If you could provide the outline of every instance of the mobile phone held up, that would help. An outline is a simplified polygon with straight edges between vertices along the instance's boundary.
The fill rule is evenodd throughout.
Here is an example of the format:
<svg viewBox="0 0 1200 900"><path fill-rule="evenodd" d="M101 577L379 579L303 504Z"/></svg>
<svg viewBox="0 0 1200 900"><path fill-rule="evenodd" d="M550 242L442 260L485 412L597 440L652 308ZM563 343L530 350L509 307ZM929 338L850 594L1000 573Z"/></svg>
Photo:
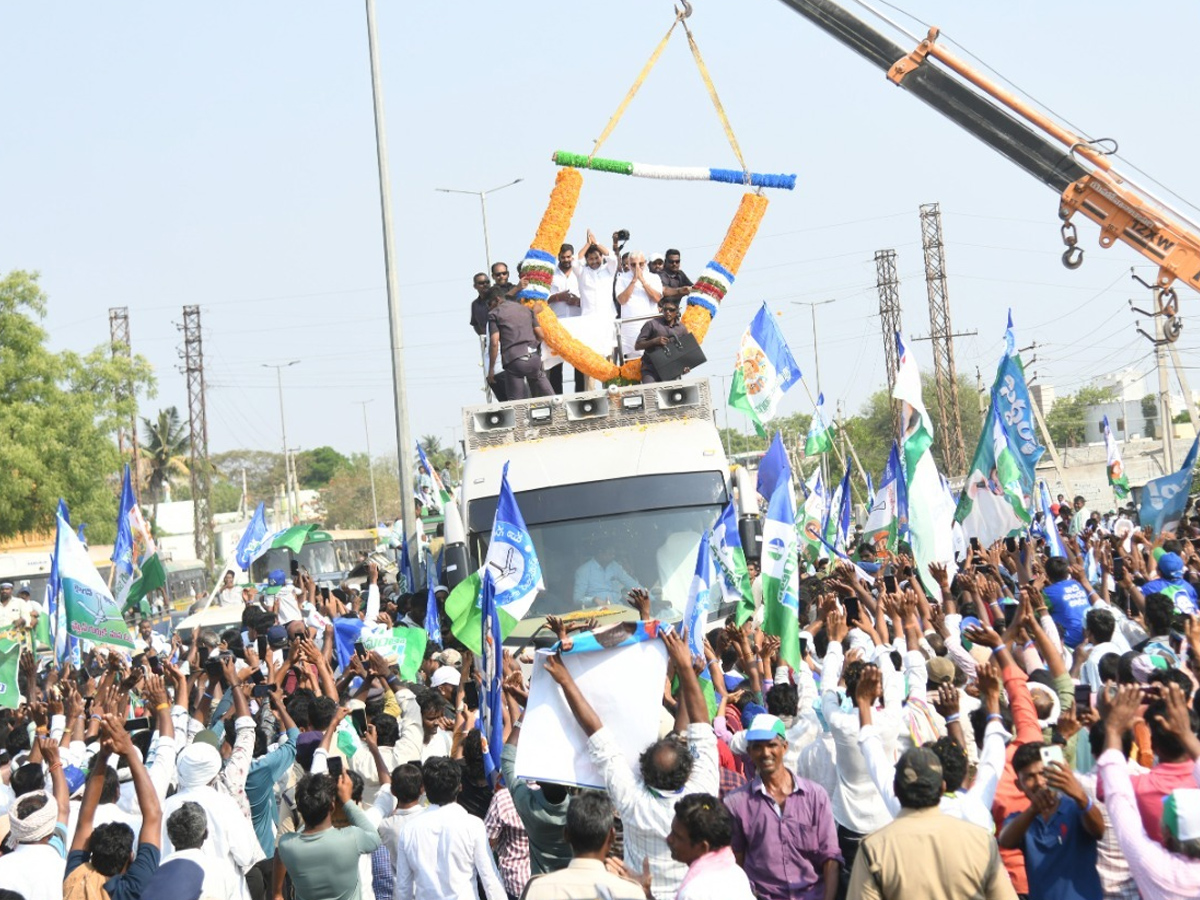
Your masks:
<svg viewBox="0 0 1200 900"><path fill-rule="evenodd" d="M151 722L150 717L145 716L128 719L124 722L124 727L127 732L134 732L149 729Z"/></svg>
<svg viewBox="0 0 1200 900"><path fill-rule="evenodd" d="M273 683L261 683L255 685L252 690L252 697L258 699L267 698L271 692L276 691L278 686Z"/></svg>
<svg viewBox="0 0 1200 900"><path fill-rule="evenodd" d="M367 726L367 719L365 709L353 709L350 714L353 727L360 738L366 734Z"/></svg>
<svg viewBox="0 0 1200 900"><path fill-rule="evenodd" d="M368 654L367 649L362 641L355 641L354 646L355 652L360 659L366 659Z"/></svg>
<svg viewBox="0 0 1200 900"><path fill-rule="evenodd" d="M334 755L328 758L328 773L335 781L339 779L343 773L343 759L339 756Z"/></svg>

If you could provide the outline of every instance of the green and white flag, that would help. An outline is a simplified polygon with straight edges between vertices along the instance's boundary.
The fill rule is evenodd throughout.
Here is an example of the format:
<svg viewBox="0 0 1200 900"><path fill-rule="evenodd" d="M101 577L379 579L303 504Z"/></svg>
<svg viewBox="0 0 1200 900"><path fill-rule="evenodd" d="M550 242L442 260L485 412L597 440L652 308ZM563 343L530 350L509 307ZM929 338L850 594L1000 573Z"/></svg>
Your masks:
<svg viewBox="0 0 1200 900"><path fill-rule="evenodd" d="M89 558L80 541L66 521L59 514L55 555L61 582L68 634L86 640L130 649L134 646L131 633L122 616L120 608Z"/></svg>
<svg viewBox="0 0 1200 900"><path fill-rule="evenodd" d="M1103 427L1107 461L1107 471L1108 481L1118 499L1123 499L1130 494L1129 483L1124 471L1119 449L1110 429L1108 417L1103 416Z"/></svg>
<svg viewBox="0 0 1200 900"><path fill-rule="evenodd" d="M899 360L893 395L902 404L901 459L907 489L909 538L918 575L930 596L941 601L941 590L929 572L929 563L943 563L952 576L957 570L954 558L953 535L954 507L947 501L931 450L934 436L932 424L923 402L919 368L896 333Z"/></svg>
<svg viewBox="0 0 1200 900"><path fill-rule="evenodd" d="M751 420L760 436L767 436L763 426L773 418L784 393L800 379L801 372L774 317L764 303L742 337L729 394L729 406L744 411Z"/></svg>
<svg viewBox="0 0 1200 900"><path fill-rule="evenodd" d="M117 523L117 533L111 559L114 565L113 593L118 606L123 610L138 607L140 603L151 591L164 587L166 583L166 570L158 555L151 531L142 514L132 489L130 470L126 465Z"/></svg>
<svg viewBox="0 0 1200 900"><path fill-rule="evenodd" d="M965 538L975 538L985 547L1028 527L1032 519L1029 507L1032 502L1023 489L1022 474L1012 442L1012 435L1002 420L997 405L993 402L989 408L988 427L981 434L969 475L958 502L955 518L961 524Z"/></svg>
<svg viewBox="0 0 1200 900"><path fill-rule="evenodd" d="M736 512L732 499L726 506L710 534L710 549L719 573L718 588L725 603L736 603L735 621L739 627L754 614L754 599L743 546L740 539Z"/></svg>
<svg viewBox="0 0 1200 900"><path fill-rule="evenodd" d="M275 531L249 543L246 554L251 563L266 554L269 550L285 548L289 550L294 554L298 554L316 527L313 523L305 525L296 525Z"/></svg>
<svg viewBox="0 0 1200 900"><path fill-rule="evenodd" d="M822 392L818 396L816 406L811 421L805 444L805 457L813 456L830 451L833 446L833 428L826 423L823 412L824 398Z"/></svg>
<svg viewBox="0 0 1200 900"><path fill-rule="evenodd" d="M781 642L780 657L787 664L798 670L801 664L799 637L799 599L798 538L790 489L788 483L780 483L770 498L763 533L761 560L761 571L764 611L763 629L765 633L779 637Z"/></svg>
<svg viewBox="0 0 1200 900"><path fill-rule="evenodd" d="M827 556L827 551L822 539L822 529L828 506L821 478L820 468L818 467L807 484L807 497L802 508L802 516L798 524L797 530L803 554L810 563L814 563L819 559Z"/></svg>
<svg viewBox="0 0 1200 900"><path fill-rule="evenodd" d="M19 672L19 663L22 645L18 642L0 638L0 708L15 709L19 707L20 700L18 676Z"/></svg>
<svg viewBox="0 0 1200 900"><path fill-rule="evenodd" d="M367 651L378 651L388 664L398 666L400 680L406 682L415 682L422 662L428 637L424 629L402 626L378 632L368 632L364 630L359 636Z"/></svg>

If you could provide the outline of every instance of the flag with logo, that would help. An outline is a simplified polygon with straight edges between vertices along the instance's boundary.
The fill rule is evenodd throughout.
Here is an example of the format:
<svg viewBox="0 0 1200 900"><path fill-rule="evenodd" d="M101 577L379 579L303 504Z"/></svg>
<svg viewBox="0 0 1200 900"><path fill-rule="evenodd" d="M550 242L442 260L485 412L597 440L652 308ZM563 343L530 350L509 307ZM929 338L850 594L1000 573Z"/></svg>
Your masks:
<svg viewBox="0 0 1200 900"><path fill-rule="evenodd" d="M1200 435L1194 441L1179 471L1148 481L1142 489L1139 510L1139 520L1142 525L1149 525L1155 538L1167 531L1174 532L1182 519L1191 487L1193 470L1195 465Z"/></svg>
<svg viewBox="0 0 1200 900"><path fill-rule="evenodd" d="M1122 499L1128 496L1130 492L1129 482L1124 472L1120 451L1111 431L1107 414L1103 418L1103 428L1107 462L1107 470L1108 482L1117 498Z"/></svg>
<svg viewBox="0 0 1200 900"><path fill-rule="evenodd" d="M440 619L435 590L434 579L428 578L426 607L423 625L430 642L441 646L442 640Z"/></svg>
<svg viewBox="0 0 1200 900"><path fill-rule="evenodd" d="M17 709L20 705L19 682L19 664L22 644L16 641L0 639L0 708Z"/></svg>
<svg viewBox="0 0 1200 900"><path fill-rule="evenodd" d="M433 510L439 513L443 511L446 504L452 500L450 493L446 488L436 468L432 465L420 443L416 442L419 469L424 472L432 487L431 494L427 497L422 497L422 502L429 501Z"/></svg>
<svg viewBox="0 0 1200 900"><path fill-rule="evenodd" d="M317 526L310 524L306 525L295 525L266 534L256 539L250 539L245 549L245 554L251 564L272 549L287 549L297 555L304 545L310 534ZM240 560L241 547L239 544L239 566Z"/></svg>
<svg viewBox="0 0 1200 900"><path fill-rule="evenodd" d="M802 508L802 515L798 531L805 558L813 563L823 555L824 549L822 530L827 512L827 500L821 478L820 469L817 467L808 483L806 500Z"/></svg>
<svg viewBox="0 0 1200 900"><path fill-rule="evenodd" d="M908 522L909 536L918 575L927 592L935 599L941 600L940 588L929 572L930 563L943 563L952 576L957 570L954 558L953 539L954 506L947 503L932 452L934 435L932 423L923 402L919 368L897 332L896 337L899 359L893 395L901 404L901 463L904 473L908 503Z"/></svg>
<svg viewBox="0 0 1200 900"><path fill-rule="evenodd" d="M1044 481L1039 486L1040 505L1043 518L1042 525L1042 532L1047 545L1047 552L1049 557L1066 557L1066 551L1057 525L1057 521L1052 511L1049 492Z"/></svg>
<svg viewBox="0 0 1200 900"><path fill-rule="evenodd" d="M800 379L801 372L774 317L764 302L741 340L729 395L729 406L745 411L760 436L766 436L765 423L773 419L784 393Z"/></svg>
<svg viewBox="0 0 1200 900"><path fill-rule="evenodd" d="M1016 436L1002 419L998 405L994 402L990 405L987 425L980 437L969 475L956 507L955 517L967 538L976 538L984 547L1028 527L1032 517L1030 510L1032 499L1025 489L1014 440Z"/></svg>
<svg viewBox="0 0 1200 900"><path fill-rule="evenodd" d="M877 551L896 552L900 526L900 498L904 484L898 446L893 442L884 471L879 490L875 494L864 530L863 539L876 547Z"/></svg>
<svg viewBox="0 0 1200 900"><path fill-rule="evenodd" d="M696 566L689 588L681 625L687 629L688 643L692 656L704 657L705 624L709 615L715 607L716 576L710 544L711 532L706 531L702 537L697 551Z"/></svg>
<svg viewBox="0 0 1200 900"><path fill-rule="evenodd" d="M761 562L764 614L763 631L780 638L780 658L795 669L801 665L798 618L799 612L798 539L791 495L786 485L779 485L771 496L764 525Z"/></svg>
<svg viewBox="0 0 1200 900"><path fill-rule="evenodd" d="M100 643L133 649L133 642L129 629L122 616L120 608L94 566L78 538L60 514L57 519L57 538L55 554L61 581L68 633L76 637Z"/></svg>
<svg viewBox="0 0 1200 900"><path fill-rule="evenodd" d="M479 724L484 740L484 762L485 772L495 785L501 765L501 753L503 746L503 717L502 664L503 642L501 611L498 605L493 578L493 570L485 566L481 588L481 623L480 642L482 651L481 660L481 694L479 702L480 717Z"/></svg>
<svg viewBox="0 0 1200 900"><path fill-rule="evenodd" d="M141 600L154 590L164 587L166 583L166 571L160 559L149 527L142 515L132 488L130 469L126 464L117 522L117 533L111 558L114 568L113 595L121 610L137 608Z"/></svg>
<svg viewBox="0 0 1200 900"><path fill-rule="evenodd" d="M235 559L239 568L248 572L251 566L253 549L267 536L267 527L265 519L265 503L260 501L240 539L235 551Z"/></svg>
<svg viewBox="0 0 1200 900"><path fill-rule="evenodd" d="M725 603L736 603L735 620L739 627L754 614L754 599L744 551L739 531L736 510L731 499L710 532L708 545L718 572L716 587Z"/></svg>
<svg viewBox="0 0 1200 900"><path fill-rule="evenodd" d="M446 600L446 612L452 621L452 632L463 644L476 653L480 653L482 572L486 570L492 575L497 617L503 639L507 637L518 622L526 615L538 592L545 589L540 562L508 480L508 462L503 469L496 512L486 558L482 569L456 586Z"/></svg>
<svg viewBox="0 0 1200 900"><path fill-rule="evenodd" d="M807 436L805 444L805 456L812 456L827 452L832 449L832 427L826 423L823 411L824 401L823 393L819 393Z"/></svg>
<svg viewBox="0 0 1200 900"><path fill-rule="evenodd" d="M74 647L76 662L78 658L78 647L77 640L69 635L66 622L66 611L60 597L61 591L61 579L58 568L57 553L51 555L49 577L45 588L44 601L51 633L55 659L60 665L64 663ZM57 518L69 523L69 513L66 503L60 498L58 502ZM56 534L55 547L58 542Z"/></svg>

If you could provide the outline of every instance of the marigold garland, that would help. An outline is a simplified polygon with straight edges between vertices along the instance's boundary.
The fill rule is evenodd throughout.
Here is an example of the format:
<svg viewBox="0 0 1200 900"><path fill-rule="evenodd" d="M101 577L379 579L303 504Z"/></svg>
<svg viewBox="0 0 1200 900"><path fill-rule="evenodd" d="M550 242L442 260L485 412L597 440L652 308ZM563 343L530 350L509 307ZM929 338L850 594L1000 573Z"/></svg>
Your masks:
<svg viewBox="0 0 1200 900"><path fill-rule="evenodd" d="M517 297L533 309L548 346L575 369L605 383L619 377L632 381L641 380L641 359L628 360L620 368L573 337L561 323L546 302L559 248L565 240L582 188L582 175L576 168L564 167L559 170L554 188L531 247L522 261L520 271L527 284ZM732 286L739 268L755 236L768 204L767 198L748 192L743 197L733 220L714 258L707 264L694 285L681 321L698 343L702 343L723 299Z"/></svg>

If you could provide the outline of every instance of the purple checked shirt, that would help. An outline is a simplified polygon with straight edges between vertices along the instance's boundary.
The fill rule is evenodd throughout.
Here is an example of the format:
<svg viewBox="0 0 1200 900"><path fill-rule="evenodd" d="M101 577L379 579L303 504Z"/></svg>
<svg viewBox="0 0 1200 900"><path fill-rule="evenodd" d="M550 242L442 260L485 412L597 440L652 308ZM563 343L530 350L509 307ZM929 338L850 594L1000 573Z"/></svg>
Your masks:
<svg viewBox="0 0 1200 900"><path fill-rule="evenodd" d="M728 795L724 800L733 818L731 847L736 854L744 855L743 868L760 900L818 900L824 896L823 867L828 860L842 861L832 810L826 792L813 782L793 776L794 786L781 811L758 777L741 789Z"/></svg>

